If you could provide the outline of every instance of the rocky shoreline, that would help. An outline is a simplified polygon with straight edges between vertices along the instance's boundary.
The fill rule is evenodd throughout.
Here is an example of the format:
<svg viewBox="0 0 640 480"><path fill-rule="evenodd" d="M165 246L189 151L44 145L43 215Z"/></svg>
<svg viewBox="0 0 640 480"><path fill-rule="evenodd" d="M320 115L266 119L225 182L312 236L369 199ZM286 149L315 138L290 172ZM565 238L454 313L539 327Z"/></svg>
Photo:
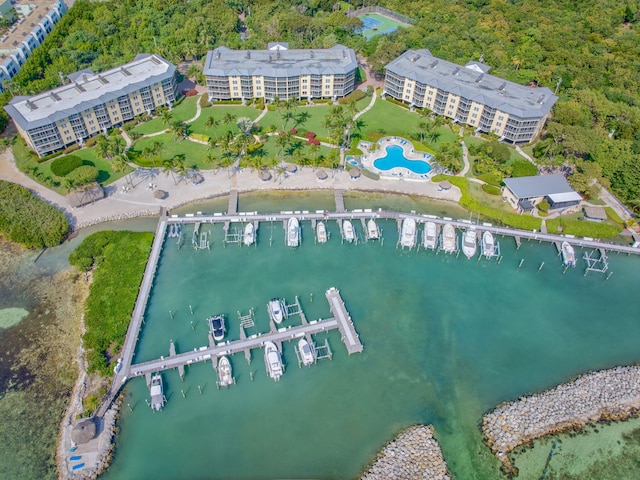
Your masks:
<svg viewBox="0 0 640 480"><path fill-rule="evenodd" d="M482 430L486 443L503 464L503 471L516 473L507 453L522 444L543 436L583 427L589 422L603 420L622 420L636 414L640 406L640 366L625 366L585 374L570 382L558 386L541 393L528 396L500 405L483 417Z"/></svg>
<svg viewBox="0 0 640 480"><path fill-rule="evenodd" d="M382 449L377 458L362 476L361 480L419 479L440 480L447 480L451 478L449 474L437 440L433 437L433 427L429 425L418 425L407 428Z"/></svg>

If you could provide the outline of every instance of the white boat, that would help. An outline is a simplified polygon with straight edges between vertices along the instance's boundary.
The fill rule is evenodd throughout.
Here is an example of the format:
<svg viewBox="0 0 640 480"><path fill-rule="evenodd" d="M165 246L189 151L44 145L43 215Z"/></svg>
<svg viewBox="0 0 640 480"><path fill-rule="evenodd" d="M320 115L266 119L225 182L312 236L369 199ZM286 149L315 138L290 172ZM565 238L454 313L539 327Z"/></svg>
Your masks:
<svg viewBox="0 0 640 480"><path fill-rule="evenodd" d="M427 249L435 250L437 245L437 231L436 224L430 221L426 223L423 233L423 246Z"/></svg>
<svg viewBox="0 0 640 480"><path fill-rule="evenodd" d="M326 243L327 241L327 233L325 224L323 222L319 222L316 227L317 241L319 243Z"/></svg>
<svg viewBox="0 0 640 480"><path fill-rule="evenodd" d="M367 224L367 235L368 239L375 240L379 239L380 235L380 231L374 219L370 219Z"/></svg>
<svg viewBox="0 0 640 480"><path fill-rule="evenodd" d="M304 337L299 339L298 346L298 350L300 354L303 364L307 366L311 365L315 362L315 358L314 349Z"/></svg>
<svg viewBox="0 0 640 480"><path fill-rule="evenodd" d="M296 217L291 217L288 222L287 235L287 246L292 247L298 247L300 240L299 223Z"/></svg>
<svg viewBox="0 0 640 480"><path fill-rule="evenodd" d="M118 358L117 362L114 368L114 374L119 374L122 368L122 358Z"/></svg>
<svg viewBox="0 0 640 480"><path fill-rule="evenodd" d="M273 298L268 304L268 310L270 317L274 322L274 323L279 325L283 320L284 316L283 307L283 302L279 299Z"/></svg>
<svg viewBox="0 0 640 480"><path fill-rule="evenodd" d="M354 231L352 223L348 220L344 220L343 223L343 231L344 239L348 242L350 243L354 241L355 237Z"/></svg>
<svg viewBox="0 0 640 480"><path fill-rule="evenodd" d="M488 259L492 258L495 254L495 245L493 236L491 232L485 231L482 236L482 255Z"/></svg>
<svg viewBox="0 0 640 480"><path fill-rule="evenodd" d="M477 249L477 232L474 227L471 227L464 232L463 238L462 247L464 255L469 259L476 255Z"/></svg>
<svg viewBox="0 0 640 480"><path fill-rule="evenodd" d="M456 234L455 229L451 224L446 224L443 229L442 236L442 248L445 253L454 253L457 249L457 238Z"/></svg>
<svg viewBox="0 0 640 480"><path fill-rule="evenodd" d="M164 407L165 401L163 390L163 383L161 375L157 373L153 375L151 380L150 389L151 402L150 404L153 411L160 411Z"/></svg>
<svg viewBox="0 0 640 480"><path fill-rule="evenodd" d="M405 247L412 248L415 246L416 236L416 223L415 219L411 218L405 218L402 224L401 239L401 247Z"/></svg>
<svg viewBox="0 0 640 480"><path fill-rule="evenodd" d="M284 368L281 357L280 353L274 343L267 340L264 344L265 349L264 353L265 357L265 364L267 372L270 377L276 381L278 381L284 372Z"/></svg>
<svg viewBox="0 0 640 480"><path fill-rule="evenodd" d="M255 241L255 229L253 224L251 223L247 223L245 227L243 241L244 245L248 246L252 245Z"/></svg>
<svg viewBox="0 0 640 480"><path fill-rule="evenodd" d="M562 254L564 266L568 266L575 267L576 263L575 252L573 247L569 242L563 241L561 245Z"/></svg>
<svg viewBox="0 0 640 480"><path fill-rule="evenodd" d="M208 318L209 327L215 341L222 341L226 332L226 328L224 320L224 315L220 314L221 315L215 315Z"/></svg>
<svg viewBox="0 0 640 480"><path fill-rule="evenodd" d="M228 386L234 383L232 375L232 370L231 365L229 360L225 355L219 358L217 367L218 383L219 386Z"/></svg>

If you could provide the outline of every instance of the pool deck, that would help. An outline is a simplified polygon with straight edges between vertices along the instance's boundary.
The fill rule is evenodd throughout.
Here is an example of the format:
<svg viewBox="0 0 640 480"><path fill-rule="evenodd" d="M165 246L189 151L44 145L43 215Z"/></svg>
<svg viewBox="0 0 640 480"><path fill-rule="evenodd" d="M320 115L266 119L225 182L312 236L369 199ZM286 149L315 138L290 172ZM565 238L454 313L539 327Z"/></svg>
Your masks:
<svg viewBox="0 0 640 480"><path fill-rule="evenodd" d="M391 146L397 146L402 148L403 154L406 159L416 161L422 161L431 164L432 155L425 152L415 151L412 142L404 138L393 136L383 138L376 142L379 146L377 150L371 151L371 143L367 142L361 142L358 146L363 152L361 163L363 167L385 178L401 180L426 181L437 172L432 170L425 174L417 174L404 167L398 167L387 170L380 170L374 166L374 161L387 155L386 147Z"/></svg>

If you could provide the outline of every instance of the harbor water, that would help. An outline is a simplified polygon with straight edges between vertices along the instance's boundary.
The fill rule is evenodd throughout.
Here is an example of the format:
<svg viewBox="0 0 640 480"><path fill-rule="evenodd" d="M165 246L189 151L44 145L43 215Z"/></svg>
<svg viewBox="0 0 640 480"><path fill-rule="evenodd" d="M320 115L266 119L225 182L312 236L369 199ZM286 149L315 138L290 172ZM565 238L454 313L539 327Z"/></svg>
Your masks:
<svg viewBox="0 0 640 480"><path fill-rule="evenodd" d="M500 263L420 250L397 250L397 223L381 220L383 242L365 242L361 222L354 222L359 244L342 243L336 222L326 222L330 237L328 244L316 245L310 221L302 221L302 246L294 250L286 247L282 222L261 222L256 246L223 245L223 226L203 224L200 229L211 233L211 250L194 251L191 247L192 225L185 226L185 244L179 250L175 238L166 238L133 363L167 356L173 340L179 353L208 345L206 317L223 312L227 321L227 340L239 339L238 315L255 308L255 327L246 333L268 332L267 302L272 298L299 299L308 320L331 316L324 292L331 287L338 287L364 345L364 352L348 356L336 330L315 337L318 345L328 340L334 357L299 369L293 342L283 344L286 371L279 383L267 378L261 349L253 351L250 365L242 353L230 357L237 385L218 390L211 362L189 365L183 382L175 370L162 373L167 401L163 412L153 413L146 403L150 396L144 378L135 378L126 385L113 463L103 478L209 479L300 478L355 478L395 434L413 423L431 423L453 476L459 479L498 479L500 466L482 442L478 425L483 414L501 402L556 385L588 370L632 363L640 358L640 328L633 301L640 288L640 258L611 254L611 278L593 272L584 276L583 262L564 273L554 245L527 241L517 250L513 238L499 238L503 257ZM332 197L301 198L278 196L240 196L240 211L263 211L332 209ZM226 198L181 210L208 213L226 210ZM361 208L366 199L347 199L347 208ZM418 209L421 203L403 198L398 201ZM284 325L298 325L300 320L291 318Z"/></svg>

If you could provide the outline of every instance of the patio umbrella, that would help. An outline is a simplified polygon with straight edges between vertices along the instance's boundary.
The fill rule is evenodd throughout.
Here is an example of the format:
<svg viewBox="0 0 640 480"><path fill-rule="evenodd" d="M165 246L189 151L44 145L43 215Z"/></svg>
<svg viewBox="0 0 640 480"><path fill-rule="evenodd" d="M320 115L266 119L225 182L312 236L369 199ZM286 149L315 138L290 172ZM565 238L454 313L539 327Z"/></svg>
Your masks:
<svg viewBox="0 0 640 480"><path fill-rule="evenodd" d="M444 180L439 183L439 187L443 189L443 190L447 190L451 188L452 186L452 185L448 180Z"/></svg>
<svg viewBox="0 0 640 480"><path fill-rule="evenodd" d="M154 197L157 199L163 199L167 197L168 195L168 193L166 191L162 190L156 190L154 193Z"/></svg>
<svg viewBox="0 0 640 480"><path fill-rule="evenodd" d="M297 170L297 166L294 164L286 163L284 166L284 170L288 173L295 173Z"/></svg>
<svg viewBox="0 0 640 480"><path fill-rule="evenodd" d="M272 177L271 172L270 174L269 170L263 169L265 170L260 170L258 174L260 179L264 182L269 181Z"/></svg>
<svg viewBox="0 0 640 480"><path fill-rule="evenodd" d="M324 170L320 169L316 171L316 176L318 180L326 180L328 177L328 175Z"/></svg>
<svg viewBox="0 0 640 480"><path fill-rule="evenodd" d="M351 168L353 169L349 170L350 177L354 179L359 178L361 175L361 170L357 168Z"/></svg>

